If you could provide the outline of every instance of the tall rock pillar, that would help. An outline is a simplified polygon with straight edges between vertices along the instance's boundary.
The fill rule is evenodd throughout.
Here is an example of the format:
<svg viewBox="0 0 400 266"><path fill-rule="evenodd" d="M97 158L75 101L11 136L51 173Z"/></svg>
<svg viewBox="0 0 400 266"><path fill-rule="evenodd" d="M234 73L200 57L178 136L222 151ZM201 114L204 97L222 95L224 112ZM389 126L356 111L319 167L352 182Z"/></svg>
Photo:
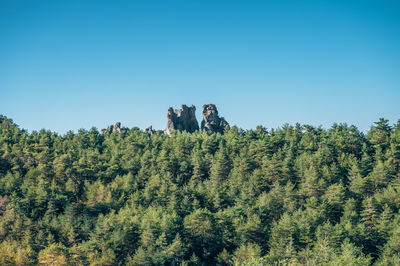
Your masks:
<svg viewBox="0 0 400 266"><path fill-rule="evenodd" d="M197 130L199 130L199 126L195 115L196 107L192 105L192 106L189 107L185 105L182 105L182 108L178 110L178 109L174 110L171 106L168 110L167 117L167 122L166 129L163 131L167 134L170 135L171 132L175 130L180 131L186 131L191 133Z"/></svg>
<svg viewBox="0 0 400 266"><path fill-rule="evenodd" d="M202 115L203 113L203 119L201 123L201 129L206 131L217 132L223 133L225 126L229 125L227 121L222 117L219 117L217 107L213 104L207 104L203 105L203 110Z"/></svg>

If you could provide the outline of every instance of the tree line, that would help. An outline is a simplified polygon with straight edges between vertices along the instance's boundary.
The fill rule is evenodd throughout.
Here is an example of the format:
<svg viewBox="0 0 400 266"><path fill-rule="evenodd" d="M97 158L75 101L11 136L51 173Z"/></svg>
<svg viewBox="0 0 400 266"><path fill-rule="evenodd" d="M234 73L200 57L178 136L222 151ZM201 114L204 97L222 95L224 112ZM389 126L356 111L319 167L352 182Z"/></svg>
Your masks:
<svg viewBox="0 0 400 266"><path fill-rule="evenodd" d="M0 115L0 265L284 265L400 265L400 119L393 127L384 119L379 119L365 135L354 126L335 124L329 129L307 125L285 125L277 129L269 129L259 126L253 130L243 130L236 127L226 127L223 134L198 131L191 133L172 132L170 136L159 133L150 135L138 128L101 135L96 128L61 135L47 130L29 132L20 128L9 118Z"/></svg>

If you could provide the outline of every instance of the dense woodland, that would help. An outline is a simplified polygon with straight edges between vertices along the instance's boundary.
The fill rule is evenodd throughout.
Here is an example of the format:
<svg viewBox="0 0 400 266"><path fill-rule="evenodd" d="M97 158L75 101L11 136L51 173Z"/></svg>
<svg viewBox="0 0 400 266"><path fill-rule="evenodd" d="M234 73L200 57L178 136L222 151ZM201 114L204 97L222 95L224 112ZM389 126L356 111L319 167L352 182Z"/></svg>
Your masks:
<svg viewBox="0 0 400 266"><path fill-rule="evenodd" d="M10 119L0 115L0 265L24 265L28 264L57 265L334 265L400 265L400 121L395 125L389 125L388 120L380 119L364 134L355 127L336 123L329 129L307 125L286 125L278 129L267 129L260 126L253 130L241 130L234 126L226 128L224 134L199 131L194 133L174 132L170 137L161 133L151 135L136 128L118 133L102 134L95 128L62 135L46 130L28 132L20 128Z"/></svg>

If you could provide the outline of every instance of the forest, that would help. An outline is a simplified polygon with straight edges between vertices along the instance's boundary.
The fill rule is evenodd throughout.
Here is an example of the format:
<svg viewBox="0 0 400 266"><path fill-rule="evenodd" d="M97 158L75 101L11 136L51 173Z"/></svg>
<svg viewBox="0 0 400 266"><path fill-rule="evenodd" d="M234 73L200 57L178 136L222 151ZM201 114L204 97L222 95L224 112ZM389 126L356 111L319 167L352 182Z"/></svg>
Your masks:
<svg viewBox="0 0 400 266"><path fill-rule="evenodd" d="M284 125L276 130L260 126L252 130L243 130L235 126L226 126L222 134L198 130L193 133L173 131L169 136L160 132L150 134L136 127L125 131L101 134L97 129L70 131L63 135L47 130L29 132L19 127L9 118L0 115L0 265L400 265L400 119L394 126L381 117L366 133L346 124L334 124L328 129L307 125Z"/></svg>

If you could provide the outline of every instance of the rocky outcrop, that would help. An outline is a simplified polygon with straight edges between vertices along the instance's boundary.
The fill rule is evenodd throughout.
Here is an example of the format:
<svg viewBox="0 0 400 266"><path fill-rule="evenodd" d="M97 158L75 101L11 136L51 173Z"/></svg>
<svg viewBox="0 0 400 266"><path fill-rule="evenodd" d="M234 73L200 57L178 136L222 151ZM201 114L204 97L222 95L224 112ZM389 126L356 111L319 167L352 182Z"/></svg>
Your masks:
<svg viewBox="0 0 400 266"><path fill-rule="evenodd" d="M203 113L203 119L201 123L201 129L206 131L217 132L223 133L224 129L227 125L229 125L226 120L222 117L219 117L217 107L213 104L206 104L204 105L203 106L203 110L202 115Z"/></svg>
<svg viewBox="0 0 400 266"><path fill-rule="evenodd" d="M165 131L159 130L155 130L150 126L144 130L150 136L156 133L161 135L163 131L166 135L170 135L172 131L176 131L180 132L184 131L192 133L200 129L196 117L196 108L193 104L189 107L186 105L182 105L181 109L176 109L174 110L171 106L168 110L167 117L167 123ZM201 130L213 132L218 132L223 133L225 127L229 125L223 117L219 117L217 107L213 104L204 104L203 107L203 119L201 123ZM121 122L117 122L113 125L109 125L106 129L101 129L99 133L104 134L119 133L123 131L127 131L129 129L121 126Z"/></svg>
<svg viewBox="0 0 400 266"><path fill-rule="evenodd" d="M153 130L152 125L149 126L149 127L145 129L145 132L147 132L147 134L151 136L152 135L157 131Z"/></svg>
<svg viewBox="0 0 400 266"><path fill-rule="evenodd" d="M121 122L116 122L115 125L111 125L106 129L101 129L100 132L102 134L110 134L114 132L120 133L122 129L122 131L128 130L127 128L123 127L121 127Z"/></svg>
<svg viewBox="0 0 400 266"><path fill-rule="evenodd" d="M193 132L200 129L195 115L196 107L192 105L193 106L187 107L186 105L182 105L182 108L178 110L174 110L171 106L168 110L167 117L167 123L166 128L164 132L169 135L170 135L172 131L176 130L181 132L182 131Z"/></svg>

